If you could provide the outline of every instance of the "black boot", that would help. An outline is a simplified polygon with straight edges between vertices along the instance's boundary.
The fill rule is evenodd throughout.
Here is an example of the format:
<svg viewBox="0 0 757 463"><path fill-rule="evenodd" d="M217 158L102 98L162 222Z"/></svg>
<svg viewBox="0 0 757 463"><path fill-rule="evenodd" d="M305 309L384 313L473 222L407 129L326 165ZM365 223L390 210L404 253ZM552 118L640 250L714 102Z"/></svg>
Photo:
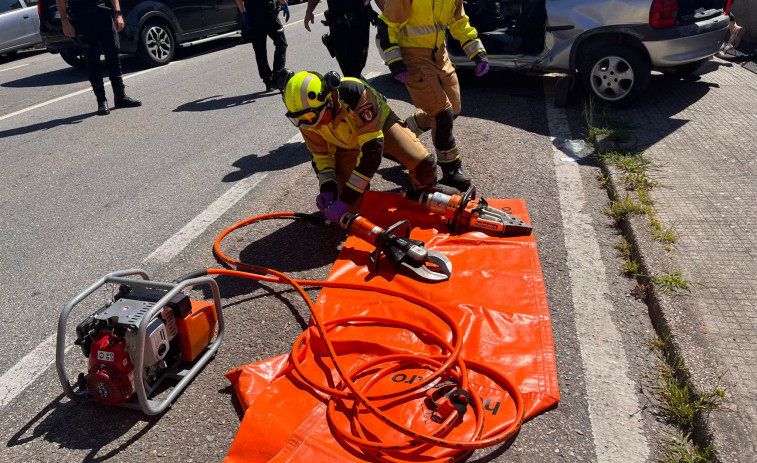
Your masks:
<svg viewBox="0 0 757 463"><path fill-rule="evenodd" d="M114 100L114 104L115 108L129 108L138 107L142 105L141 101L128 97L125 93L125 88L123 85L119 86L115 83L113 83Z"/></svg>
<svg viewBox="0 0 757 463"><path fill-rule="evenodd" d="M448 185L461 191L466 191L471 186L472 182L463 169L461 160L458 158L457 160L449 163L439 163L443 174L439 182L444 185Z"/></svg>
<svg viewBox="0 0 757 463"><path fill-rule="evenodd" d="M115 108L127 108L138 107L142 105L141 101L133 99L125 95L115 99L115 105L114 103Z"/></svg>
<svg viewBox="0 0 757 463"><path fill-rule="evenodd" d="M98 101L98 107L97 114L100 115L106 115L110 114L110 110L108 106L107 100L103 99L103 100Z"/></svg>

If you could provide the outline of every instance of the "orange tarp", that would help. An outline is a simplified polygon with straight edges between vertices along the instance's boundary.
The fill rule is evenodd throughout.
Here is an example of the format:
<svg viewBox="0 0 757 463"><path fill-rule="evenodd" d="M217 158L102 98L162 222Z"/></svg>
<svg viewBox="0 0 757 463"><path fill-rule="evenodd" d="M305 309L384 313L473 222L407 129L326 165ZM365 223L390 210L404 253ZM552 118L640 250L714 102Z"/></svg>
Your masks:
<svg viewBox="0 0 757 463"><path fill-rule="evenodd" d="M444 253L454 264L450 280L438 283L421 282L402 272L398 274L385 262L377 275L371 274L368 258L373 246L349 236L328 277L329 281L359 282L403 292L432 302L460 324L464 341L461 356L468 364L470 379L481 400L485 431L516 420L513 400L504 389L475 366L479 362L507 375L524 396L526 419L555 406L559 399L550 320L534 236L498 237L475 231L456 236L449 235L441 217L426 212L397 194L366 192L360 213L384 229L400 220L410 220L413 227L410 237L425 242L427 248ZM297 462L312 461L320 463L374 460L363 450L347 442L330 428L326 416L328 399L305 384L292 369L288 354L236 368L227 374L246 413L225 461L229 463L254 462ZM345 371L354 371L371 358L398 353L439 354L442 350L434 335L452 343L449 326L424 308L385 294L325 287L318 296L315 308L323 321L371 315L406 321L418 328L414 330L369 323L335 327L328 333L340 356L338 361ZM378 402L389 418L426 434L439 429L424 399L426 392L419 392L413 400L386 399ZM307 331L311 341L302 365L323 383L334 387L339 380L313 326ZM418 382L434 369L430 364L402 364L370 387L369 394L392 391ZM385 442L405 441L408 437L391 428L362 408L358 415L366 434ZM463 440L474 437L475 412L470 412L444 437ZM488 199L490 206L500 208L529 222L524 200ZM401 458L419 461L445 455L444 451L426 446L406 451ZM349 433L352 425L349 416L352 401L339 402L334 425ZM358 385L365 384L371 376L367 372L354 379Z"/></svg>

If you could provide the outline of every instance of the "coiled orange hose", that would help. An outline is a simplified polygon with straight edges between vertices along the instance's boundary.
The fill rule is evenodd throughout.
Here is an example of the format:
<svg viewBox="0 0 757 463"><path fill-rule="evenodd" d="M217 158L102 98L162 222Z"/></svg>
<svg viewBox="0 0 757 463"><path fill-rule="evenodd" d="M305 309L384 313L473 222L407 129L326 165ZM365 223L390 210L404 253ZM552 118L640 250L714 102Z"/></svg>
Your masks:
<svg viewBox="0 0 757 463"><path fill-rule="evenodd" d="M295 341L290 357L295 370L305 383L328 398L327 416L330 428L336 436L358 447L378 460L392 462L404 462L399 451L431 445L447 449L434 459L425 458L424 462L458 461L469 456L473 450L502 443L514 435L523 423L525 410L522 396L516 385L503 374L481 363L464 361L460 355L463 341L460 325L442 310L429 302L394 290L356 283L294 279L279 271L240 262L224 254L219 247L223 238L233 231L258 221L277 218L313 218L292 212L281 212L252 217L227 228L216 239L213 252L219 260L240 270L208 269L206 274L232 276L273 283L288 284L297 291L310 310L314 326L342 382L338 387L330 387L320 383L323 378L311 378L302 367L301 359L311 340L306 329ZM389 418L373 401L390 398L398 400L412 396L417 400L418 392L443 375L447 375L456 379L461 389L468 391L476 418L474 430L468 440L454 440L444 437L458 420L458 413L454 410L432 434L420 433ZM447 324L451 333L451 344L446 337L407 322L382 317L366 316L335 319L324 323L314 310L314 304L303 288L304 286L378 292L423 307ZM329 338L330 329L342 325L377 324L405 329L426 336L436 342L443 349L440 355L399 354L377 357L347 374L339 362L339 356ZM482 403L474 388L469 384L467 371L468 365L483 373L510 394L515 406L516 420L508 426L506 423L485 433ZM390 394L370 394L371 387L384 377L407 365L421 365L427 368L433 368L433 372L418 383ZM364 407L388 426L407 436L407 441L383 442L367 437L359 418ZM335 424L336 400L353 400L351 420L352 430L341 429ZM385 365L359 388L354 381L363 371ZM413 452L414 461L419 461L419 452Z"/></svg>

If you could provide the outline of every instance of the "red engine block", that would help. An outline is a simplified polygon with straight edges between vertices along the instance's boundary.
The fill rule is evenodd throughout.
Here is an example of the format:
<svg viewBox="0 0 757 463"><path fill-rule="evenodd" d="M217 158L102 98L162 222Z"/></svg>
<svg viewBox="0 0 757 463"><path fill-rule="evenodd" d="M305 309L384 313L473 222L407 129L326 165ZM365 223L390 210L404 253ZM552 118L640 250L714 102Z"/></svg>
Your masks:
<svg viewBox="0 0 757 463"><path fill-rule="evenodd" d="M113 405L129 400L134 394L134 367L126 348L126 340L107 330L101 330L93 341L89 361L89 368L86 377L87 388L90 395L99 402L108 405Z"/></svg>

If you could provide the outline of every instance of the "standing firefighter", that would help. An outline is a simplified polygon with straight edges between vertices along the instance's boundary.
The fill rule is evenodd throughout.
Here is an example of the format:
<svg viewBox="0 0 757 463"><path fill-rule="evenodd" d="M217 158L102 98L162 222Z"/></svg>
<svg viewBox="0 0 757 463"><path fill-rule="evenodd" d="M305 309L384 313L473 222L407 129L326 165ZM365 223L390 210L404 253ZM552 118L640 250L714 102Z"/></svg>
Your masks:
<svg viewBox="0 0 757 463"><path fill-rule="evenodd" d="M287 0L236 0L237 6L242 16L243 28L251 33L251 40L260 77L264 82L267 93L277 88L274 81L284 68L286 60L287 43L283 26L277 14L282 11L287 23L290 17ZM268 62L267 43L268 36L273 40L274 48L273 70Z"/></svg>
<svg viewBox="0 0 757 463"><path fill-rule="evenodd" d="M329 28L329 33L324 35L322 39L329 52L337 61L344 76L360 78L367 59L370 33L370 24L376 21L377 16L370 5L370 0L327 0L328 8L325 13L326 23ZM315 21L313 12L320 0L308 0L304 23L305 28L310 32L310 25Z"/></svg>
<svg viewBox="0 0 757 463"><path fill-rule="evenodd" d="M409 169L411 182L416 189L432 188L436 182L436 160L389 107L385 98L365 82L355 78L340 79L338 73L330 72L323 76L314 72L289 73L283 93L288 119L299 128L312 155L312 165L318 177L319 189L316 204L329 220L336 222L346 211L357 212L363 195L380 164L385 152Z"/></svg>
<svg viewBox="0 0 757 463"><path fill-rule="evenodd" d="M460 42L468 57L476 63L476 75L481 76L490 70L486 53L475 28L469 25L469 18L464 14L462 0L386 0L378 27L379 41L386 62L396 80L406 84L414 105L421 110L408 118L408 125L417 134L431 129L438 162L443 174L440 183L465 191L471 184L471 180L463 170L457 143L452 132L454 119L461 111L460 89L455 69L449 59L445 44L445 30L449 30L453 38Z"/></svg>
<svg viewBox="0 0 757 463"><path fill-rule="evenodd" d="M125 95L125 87L123 82L121 65L118 52L119 44L118 34L125 26L122 13L120 9L119 0L111 0L106 4L105 0L56 0L56 5L60 14L64 35L73 39L79 34L83 40L81 44L85 52L89 80L95 94L98 106L97 115L106 115L110 113L107 101L100 64L101 49L105 56L108 72L114 95L114 103L116 108L136 107L141 106L141 102Z"/></svg>

